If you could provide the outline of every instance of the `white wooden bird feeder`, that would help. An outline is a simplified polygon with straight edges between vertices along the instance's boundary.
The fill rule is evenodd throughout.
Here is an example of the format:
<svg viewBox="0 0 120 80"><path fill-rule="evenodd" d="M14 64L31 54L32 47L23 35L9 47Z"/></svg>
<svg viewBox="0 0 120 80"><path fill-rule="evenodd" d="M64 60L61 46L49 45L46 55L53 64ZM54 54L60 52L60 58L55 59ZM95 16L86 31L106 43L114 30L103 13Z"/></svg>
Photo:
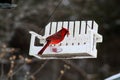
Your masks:
<svg viewBox="0 0 120 80"><path fill-rule="evenodd" d="M30 31L31 37L30 46L29 55L35 56L36 57L40 59L68 59L85 58L96 58L97 56L97 54L96 43L101 42L102 42L102 37L99 33L98 35L98 24L94 21L88 20L90 21L66 21L52 22L48 23L46 27L45 28L45 32L44 36L42 36L32 31ZM42 55L38 55L38 53L43 47L46 42L46 37L48 37L48 36L53 34L60 30L63 26L64 27L68 29L70 34L69 36L66 36L62 42L56 45L51 45L44 51ZM39 39L41 44L43 44L43 46L35 46L35 39L37 38Z"/></svg>

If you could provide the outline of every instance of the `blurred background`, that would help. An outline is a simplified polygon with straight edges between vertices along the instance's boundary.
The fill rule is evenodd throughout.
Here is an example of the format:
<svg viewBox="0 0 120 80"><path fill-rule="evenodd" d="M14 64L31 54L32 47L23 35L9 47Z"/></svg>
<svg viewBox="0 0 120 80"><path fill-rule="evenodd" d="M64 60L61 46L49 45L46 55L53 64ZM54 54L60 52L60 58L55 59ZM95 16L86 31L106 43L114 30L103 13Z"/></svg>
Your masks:
<svg viewBox="0 0 120 80"><path fill-rule="evenodd" d="M102 80L112 75L116 74L120 72L120 18L120 0L14 0L17 5L17 7L16 8L8 9L0 9L0 80ZM69 20L94 20L98 23L99 27L99 33L103 35L103 42L97 45L98 53L98 57L95 59L86 59L64 60L40 60L34 57L29 56L28 52L29 50L30 36L31 35L27 32L31 30L42 35L43 35L45 26L50 21L66 21Z"/></svg>

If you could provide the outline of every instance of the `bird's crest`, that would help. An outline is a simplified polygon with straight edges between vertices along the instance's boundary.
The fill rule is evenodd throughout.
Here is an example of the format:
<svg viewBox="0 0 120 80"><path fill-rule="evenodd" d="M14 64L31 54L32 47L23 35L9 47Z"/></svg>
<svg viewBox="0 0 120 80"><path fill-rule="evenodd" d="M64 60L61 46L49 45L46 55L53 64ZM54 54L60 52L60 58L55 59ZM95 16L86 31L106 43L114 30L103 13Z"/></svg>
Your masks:
<svg viewBox="0 0 120 80"><path fill-rule="evenodd" d="M67 33L68 36L70 34L68 29L67 29L63 27L62 26L62 30L65 30Z"/></svg>

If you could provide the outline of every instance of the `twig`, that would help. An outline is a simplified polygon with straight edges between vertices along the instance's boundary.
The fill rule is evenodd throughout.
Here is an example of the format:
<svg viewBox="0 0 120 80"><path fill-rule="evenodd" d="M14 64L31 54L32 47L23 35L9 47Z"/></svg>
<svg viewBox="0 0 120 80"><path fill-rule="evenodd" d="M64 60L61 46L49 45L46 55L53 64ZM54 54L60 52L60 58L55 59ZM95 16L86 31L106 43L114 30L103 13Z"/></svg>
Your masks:
<svg viewBox="0 0 120 80"><path fill-rule="evenodd" d="M76 66L77 65L69 60L60 60L62 61L69 65L73 68L78 72L80 73L83 78L83 79L87 80L87 73L83 70Z"/></svg>
<svg viewBox="0 0 120 80"><path fill-rule="evenodd" d="M49 60L47 60L39 67L41 68L39 68L34 72L32 73L34 74L31 74L30 78L35 75L42 70Z"/></svg>

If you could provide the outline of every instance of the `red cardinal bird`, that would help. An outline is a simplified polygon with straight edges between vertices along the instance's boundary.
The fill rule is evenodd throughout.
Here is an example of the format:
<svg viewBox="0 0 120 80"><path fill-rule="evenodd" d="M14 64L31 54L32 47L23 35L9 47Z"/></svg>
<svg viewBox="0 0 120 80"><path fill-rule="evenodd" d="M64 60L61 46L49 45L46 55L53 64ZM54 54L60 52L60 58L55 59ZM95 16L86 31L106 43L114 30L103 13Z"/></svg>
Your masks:
<svg viewBox="0 0 120 80"><path fill-rule="evenodd" d="M69 31L65 28L62 27L62 29L54 34L50 36L49 35L46 39L47 43L45 45L38 53L38 55L42 55L42 54L47 47L51 44L57 44L61 42L64 38L66 34L69 35Z"/></svg>

